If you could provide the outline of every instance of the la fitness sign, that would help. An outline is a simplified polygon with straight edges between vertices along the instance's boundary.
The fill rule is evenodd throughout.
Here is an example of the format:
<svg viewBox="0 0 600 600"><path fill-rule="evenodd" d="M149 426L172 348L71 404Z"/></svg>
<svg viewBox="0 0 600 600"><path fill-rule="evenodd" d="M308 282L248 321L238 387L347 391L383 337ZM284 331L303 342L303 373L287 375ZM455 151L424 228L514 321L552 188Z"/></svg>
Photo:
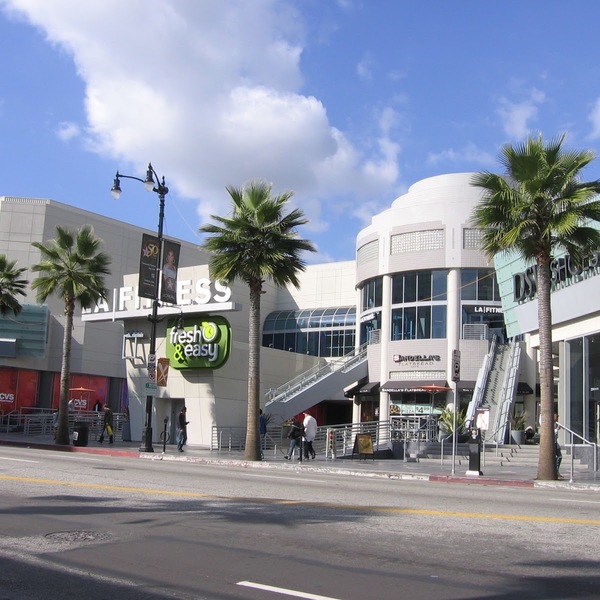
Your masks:
<svg viewBox="0 0 600 600"><path fill-rule="evenodd" d="M231 299L232 291L224 282L207 278L201 278L197 280L177 280L177 306L181 307L192 306L208 306L215 304L224 307ZM82 321L101 320L112 315L114 319L124 316L133 316L136 312L150 309L152 305L152 300L138 297L138 286L124 286L113 290L112 298L100 301L94 308L82 311Z"/></svg>
<svg viewBox="0 0 600 600"><path fill-rule="evenodd" d="M178 328L178 319L173 319L167 323L166 349L166 355L170 362L170 366L176 369L215 369L223 366L229 357L231 346L231 327L225 318L218 316L190 318L183 322L183 328Z"/></svg>

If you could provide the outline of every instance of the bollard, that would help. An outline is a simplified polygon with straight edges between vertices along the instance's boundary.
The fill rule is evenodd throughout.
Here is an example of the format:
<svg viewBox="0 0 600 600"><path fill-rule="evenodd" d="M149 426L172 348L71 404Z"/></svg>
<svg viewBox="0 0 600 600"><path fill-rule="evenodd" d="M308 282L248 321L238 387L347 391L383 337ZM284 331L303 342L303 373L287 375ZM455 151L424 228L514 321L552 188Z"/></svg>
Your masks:
<svg viewBox="0 0 600 600"><path fill-rule="evenodd" d="M481 470L481 429L470 429L469 450L469 469L465 474L469 476L482 476L483 474Z"/></svg>

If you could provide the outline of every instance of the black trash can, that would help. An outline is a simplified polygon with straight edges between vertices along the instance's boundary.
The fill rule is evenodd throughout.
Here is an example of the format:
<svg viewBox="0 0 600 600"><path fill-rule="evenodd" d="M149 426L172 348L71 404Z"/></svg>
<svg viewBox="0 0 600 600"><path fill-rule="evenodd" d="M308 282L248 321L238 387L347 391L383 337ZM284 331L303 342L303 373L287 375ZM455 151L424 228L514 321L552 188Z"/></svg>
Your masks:
<svg viewBox="0 0 600 600"><path fill-rule="evenodd" d="M73 443L74 446L88 446L89 429L89 425L85 422L76 421L74 424Z"/></svg>

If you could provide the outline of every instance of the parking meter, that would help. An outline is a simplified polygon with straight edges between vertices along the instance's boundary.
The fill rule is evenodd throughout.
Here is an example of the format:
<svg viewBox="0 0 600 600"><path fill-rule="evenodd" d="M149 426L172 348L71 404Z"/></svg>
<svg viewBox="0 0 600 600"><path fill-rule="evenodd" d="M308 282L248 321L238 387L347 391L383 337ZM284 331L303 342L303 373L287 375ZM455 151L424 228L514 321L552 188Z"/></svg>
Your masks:
<svg viewBox="0 0 600 600"><path fill-rule="evenodd" d="M474 428L469 430L469 469L466 474L471 475L479 476L483 475L481 468L481 430L477 428Z"/></svg>

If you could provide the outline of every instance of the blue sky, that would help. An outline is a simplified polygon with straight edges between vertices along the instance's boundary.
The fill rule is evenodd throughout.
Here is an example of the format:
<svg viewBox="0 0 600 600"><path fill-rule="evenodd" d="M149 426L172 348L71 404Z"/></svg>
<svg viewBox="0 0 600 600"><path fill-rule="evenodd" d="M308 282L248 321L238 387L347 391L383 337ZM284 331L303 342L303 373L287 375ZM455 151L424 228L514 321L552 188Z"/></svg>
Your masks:
<svg viewBox="0 0 600 600"><path fill-rule="evenodd" d="M200 242L198 228L213 214L225 214L230 206L225 188L259 178L272 182L274 192L294 191L293 201L311 220L300 232L319 248L309 262L354 259L356 233L418 180L444 173L499 169L497 158L501 144L522 142L528 134L540 132L548 138L567 132L567 146L600 150L600 46L597 31L600 3L593 0L270 0L0 0L0 195L45 197L156 230L159 202L136 182L122 180L123 195L117 203L109 193L115 171L142 177L150 160L172 190L167 197L165 235ZM600 161L594 162L584 174L588 179L600 178Z"/></svg>

